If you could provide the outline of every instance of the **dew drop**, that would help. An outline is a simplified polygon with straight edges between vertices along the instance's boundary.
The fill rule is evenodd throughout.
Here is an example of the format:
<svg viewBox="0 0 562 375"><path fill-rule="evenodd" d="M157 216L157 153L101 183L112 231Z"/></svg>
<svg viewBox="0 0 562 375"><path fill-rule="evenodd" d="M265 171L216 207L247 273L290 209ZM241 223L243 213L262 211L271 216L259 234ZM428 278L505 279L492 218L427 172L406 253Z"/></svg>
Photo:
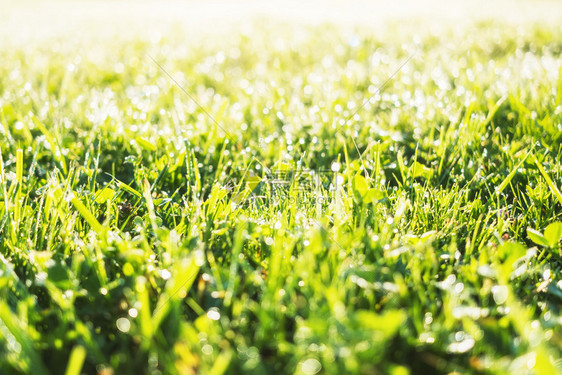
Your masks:
<svg viewBox="0 0 562 375"><path fill-rule="evenodd" d="M221 315L220 314L217 310L209 310L207 313L207 317L212 320L216 320L215 321L219 320Z"/></svg>
<svg viewBox="0 0 562 375"><path fill-rule="evenodd" d="M311 375L317 374L322 369L322 365L321 364L317 359L311 358L306 360L305 360L302 365L302 371L304 374Z"/></svg>
<svg viewBox="0 0 562 375"><path fill-rule="evenodd" d="M117 319L116 324L117 327L121 332L126 333L130 330L131 325L130 321L126 318L122 318L124 317Z"/></svg>

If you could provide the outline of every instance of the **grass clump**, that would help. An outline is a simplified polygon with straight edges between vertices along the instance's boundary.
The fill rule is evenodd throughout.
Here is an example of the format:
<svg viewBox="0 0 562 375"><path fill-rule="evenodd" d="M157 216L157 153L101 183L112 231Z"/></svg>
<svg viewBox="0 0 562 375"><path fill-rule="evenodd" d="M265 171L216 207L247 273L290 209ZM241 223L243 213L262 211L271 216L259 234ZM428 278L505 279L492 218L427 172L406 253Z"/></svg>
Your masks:
<svg viewBox="0 0 562 375"><path fill-rule="evenodd" d="M101 47L59 44L4 49L0 73L0 131L2 135L0 169L0 368L7 374L88 373L329 373L553 373L561 370L561 318L562 155L560 34L533 24L526 28L487 24L475 29L450 30L438 35L388 29L387 34L373 36L364 29L352 34L335 29L290 29L278 24L248 35L242 33L186 45L177 35L155 42L114 40ZM202 106L197 106L149 59L152 55ZM380 93L376 90L414 50L415 56Z"/></svg>

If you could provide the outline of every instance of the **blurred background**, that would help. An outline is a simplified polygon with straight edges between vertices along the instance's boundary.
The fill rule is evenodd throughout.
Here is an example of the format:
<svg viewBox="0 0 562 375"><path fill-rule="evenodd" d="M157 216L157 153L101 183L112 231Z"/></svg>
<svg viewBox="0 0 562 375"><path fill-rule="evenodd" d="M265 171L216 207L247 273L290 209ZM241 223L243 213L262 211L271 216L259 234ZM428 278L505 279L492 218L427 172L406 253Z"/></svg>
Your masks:
<svg viewBox="0 0 562 375"><path fill-rule="evenodd" d="M4 43L26 43L52 37L95 38L119 35L125 37L133 35L151 37L158 34L181 30L188 36L196 36L202 33L223 33L259 20L271 20L302 25L314 25L328 23L351 27L383 27L387 21L415 21L430 27L439 27L446 24L464 24L478 20L499 20L513 22L526 21L551 23L554 27L562 18L562 2L551 0L500 0L496 1L474 0L468 1L420 0L370 0L345 1L325 0L301 1L297 0L267 1L250 0L172 1L137 0L101 1L12 1L0 0L0 41Z"/></svg>

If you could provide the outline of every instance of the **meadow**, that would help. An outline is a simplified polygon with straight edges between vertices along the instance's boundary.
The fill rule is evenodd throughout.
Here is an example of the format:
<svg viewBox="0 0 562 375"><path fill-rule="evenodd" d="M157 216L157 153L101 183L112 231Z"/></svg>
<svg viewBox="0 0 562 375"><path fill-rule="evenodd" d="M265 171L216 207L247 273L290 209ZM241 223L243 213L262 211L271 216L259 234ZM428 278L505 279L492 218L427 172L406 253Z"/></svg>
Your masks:
<svg viewBox="0 0 562 375"><path fill-rule="evenodd" d="M395 24L376 34L364 28L344 32L335 26L293 27L282 24L259 24L221 38L204 38L186 43L179 32L153 39L115 38L91 46L70 38L14 47L0 46L0 366L1 374L229 374L233 373L358 374L553 374L562 372L562 62L562 30L537 23L482 22L438 31Z"/></svg>

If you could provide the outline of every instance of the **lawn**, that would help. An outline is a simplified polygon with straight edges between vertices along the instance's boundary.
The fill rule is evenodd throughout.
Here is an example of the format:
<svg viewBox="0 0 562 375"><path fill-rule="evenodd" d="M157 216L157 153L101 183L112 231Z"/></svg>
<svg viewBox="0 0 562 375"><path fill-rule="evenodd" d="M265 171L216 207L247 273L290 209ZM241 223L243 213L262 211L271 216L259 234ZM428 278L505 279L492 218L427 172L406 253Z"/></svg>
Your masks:
<svg viewBox="0 0 562 375"><path fill-rule="evenodd" d="M117 37L90 44L77 39L52 39L45 43L0 46L0 374L228 374L232 373L359 374L412 374L445 373L553 374L562 372L562 29L536 23L480 22L434 29L394 23L376 33L366 27L312 26L260 23L226 35L186 41L180 32L153 38Z"/></svg>

